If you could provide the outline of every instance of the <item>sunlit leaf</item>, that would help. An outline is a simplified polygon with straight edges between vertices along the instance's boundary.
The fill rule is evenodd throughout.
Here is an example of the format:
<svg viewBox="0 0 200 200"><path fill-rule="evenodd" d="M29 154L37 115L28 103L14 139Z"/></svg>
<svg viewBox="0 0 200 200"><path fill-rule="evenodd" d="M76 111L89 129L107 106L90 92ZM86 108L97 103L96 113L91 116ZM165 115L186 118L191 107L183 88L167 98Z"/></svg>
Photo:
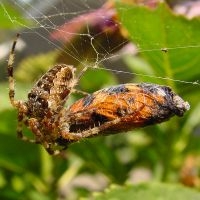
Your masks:
<svg viewBox="0 0 200 200"><path fill-rule="evenodd" d="M200 21L197 19L188 20L183 16L176 16L165 4L161 4L155 9L151 9L141 6L128 5L120 3L118 5L118 13L119 13L121 22L128 32L131 40L135 43L140 53L148 62L152 67L155 76L169 78L172 80L159 81L159 78L155 78L154 81L174 86L175 82L172 79L177 79L185 81L195 81L199 79L200 75L199 65L200 63L199 51L200 37ZM181 84L175 86L184 89ZM190 93L196 87L191 87ZM153 80L148 77L148 80Z"/></svg>

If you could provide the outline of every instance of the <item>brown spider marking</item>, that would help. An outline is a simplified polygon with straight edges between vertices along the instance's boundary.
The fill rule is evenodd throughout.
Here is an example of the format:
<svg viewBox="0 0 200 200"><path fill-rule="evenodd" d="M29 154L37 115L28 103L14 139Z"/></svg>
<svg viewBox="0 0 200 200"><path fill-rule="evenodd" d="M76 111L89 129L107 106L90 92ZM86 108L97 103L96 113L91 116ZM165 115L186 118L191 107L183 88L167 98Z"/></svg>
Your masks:
<svg viewBox="0 0 200 200"><path fill-rule="evenodd" d="M9 58L8 63L9 89L9 95L11 103L18 111L18 124L17 133L19 138L31 142L42 144L47 151L51 154L57 154L66 149L69 144L80 140L84 138L92 137L101 134L108 134L117 133L165 121L175 115L182 116L185 111L189 109L189 104L185 102L168 87L159 85L142 83L140 84L127 84L115 86L106 89L100 90L77 101L67 109L64 106L70 94L76 90L74 88L82 75L87 69L86 66L76 79L74 75L75 71L74 67L64 64L56 65L42 76L36 83L28 94L28 101L14 100L15 94L13 72L14 52L17 40L17 38L13 44ZM35 139L30 139L23 135L22 130L23 124L29 127L34 134Z"/></svg>

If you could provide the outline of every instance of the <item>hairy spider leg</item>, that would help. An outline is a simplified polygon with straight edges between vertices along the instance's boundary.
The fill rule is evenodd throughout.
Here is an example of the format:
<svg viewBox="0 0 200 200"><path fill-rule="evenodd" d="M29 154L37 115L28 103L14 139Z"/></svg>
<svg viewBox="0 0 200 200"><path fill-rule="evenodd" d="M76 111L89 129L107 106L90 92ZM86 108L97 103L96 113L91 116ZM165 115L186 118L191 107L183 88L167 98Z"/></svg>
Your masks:
<svg viewBox="0 0 200 200"><path fill-rule="evenodd" d="M15 86L13 75L13 66L15 55L15 50L18 38L19 38L19 34L17 34L15 40L13 42L11 50L9 55L7 69L9 81L9 98L12 105L14 107L18 109L20 102L20 101L15 100L15 89L14 84Z"/></svg>
<svg viewBox="0 0 200 200"><path fill-rule="evenodd" d="M23 112L20 112L18 109L18 118L17 133L17 137L22 140L25 141L27 141L31 143L37 143L37 141L33 139L30 139L24 135L23 134L23 130L22 132L23 128L23 124L26 120L27 121L26 117L25 117Z"/></svg>
<svg viewBox="0 0 200 200"><path fill-rule="evenodd" d="M27 120L25 120L25 115L27 112L27 107L25 103L23 101L19 100L15 100L15 86L13 72L13 67L15 55L15 50L18 39L20 35L21 34L17 34L15 39L13 42L11 50L9 55L7 69L8 76L9 82L9 98L12 106L17 109L18 113L18 117L17 134L18 138L19 138L24 141L28 141L32 143L36 143L36 141L27 137L23 135L22 129L23 125L23 122Z"/></svg>
<svg viewBox="0 0 200 200"><path fill-rule="evenodd" d="M76 142L84 138L92 137L99 134L99 132L101 132L116 124L120 123L122 120L122 118L117 118L111 121L106 122L97 127L94 127L90 129L84 131L78 132L69 132L68 127L64 126L61 129L61 134L64 139L69 140L70 143ZM128 115L132 115L137 116L137 115L145 106L145 104L143 104L134 112L128 114ZM68 124L67 122L66 124Z"/></svg>
<svg viewBox="0 0 200 200"><path fill-rule="evenodd" d="M72 89L72 93L75 93L80 94L84 96L90 95L89 94L89 93L76 89Z"/></svg>
<svg viewBox="0 0 200 200"><path fill-rule="evenodd" d="M43 145L46 151L51 155L62 155L62 154L68 147L68 145L64 146L63 145L61 149L55 149L56 147L60 147L60 145L58 144L54 144L52 143L48 144L44 142Z"/></svg>
<svg viewBox="0 0 200 200"><path fill-rule="evenodd" d="M26 124L30 127L32 132L34 132L35 136L36 136L36 140L27 139L26 137L23 138L26 138L26 142L27 141L38 144L42 144L46 151L51 155L57 155L59 154L67 148L67 146L63 146L62 149L54 149L59 146L61 146L56 143L53 143L53 141L47 142L43 136L44 135L40 132L39 128L39 124L37 120L38 119L32 118L26 120Z"/></svg>
<svg viewBox="0 0 200 200"><path fill-rule="evenodd" d="M32 118L26 120L28 121L26 122L29 127L30 127L32 132L34 132L35 136L36 136L36 140L32 140L28 139L28 141L34 143L43 145L43 146L47 152L51 155L57 155L61 153L61 152L67 148L68 147L64 147L60 150L55 149L56 146L60 146L57 144L55 144L51 142L47 142L43 136L44 135L40 132L39 128L39 124L37 120L38 119Z"/></svg>

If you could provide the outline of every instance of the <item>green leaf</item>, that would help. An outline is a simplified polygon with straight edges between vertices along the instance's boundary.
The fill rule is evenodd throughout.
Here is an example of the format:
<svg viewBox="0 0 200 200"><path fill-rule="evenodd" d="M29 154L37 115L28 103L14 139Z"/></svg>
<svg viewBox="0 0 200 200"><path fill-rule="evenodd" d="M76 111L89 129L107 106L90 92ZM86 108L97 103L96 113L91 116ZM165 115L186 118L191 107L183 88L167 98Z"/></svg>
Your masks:
<svg viewBox="0 0 200 200"><path fill-rule="evenodd" d="M29 164L35 161L35 157L38 153L38 145L31 144L27 142L21 141L21 140L17 138L16 132L17 124L17 117L16 112L14 112L9 110L5 110L0 112L0 119L1 117L0 124L0 141L2 141L0 147L0 167L3 167L11 169L11 170L16 168L13 166L19 165L23 165L24 169L26 165L32 166ZM27 130L23 132L27 132ZM32 155L30 158L30 154Z"/></svg>
<svg viewBox="0 0 200 200"><path fill-rule="evenodd" d="M143 199L152 200L181 200L196 199L200 199L200 193L194 190L183 187L184 186L177 185L157 183L143 183L145 184L133 185L125 186L121 187L117 186L110 187L112 188L106 190L105 193L101 194L97 194L92 198L90 199L97 200L119 200L130 199L139 200Z"/></svg>
<svg viewBox="0 0 200 200"><path fill-rule="evenodd" d="M112 73L104 70L97 70L93 69L91 70L89 69L84 75L81 79L78 85L81 89L81 90L89 92L93 92L104 87L108 85L112 85L116 83L116 79Z"/></svg>
<svg viewBox="0 0 200 200"><path fill-rule="evenodd" d="M182 16L175 15L165 4L161 4L154 10L144 7L118 3L117 9L122 23L127 30L131 39L136 45L140 53L149 63L154 71L154 76L165 77L171 78L170 80L164 81L159 81L161 83L170 85L175 88L175 86L173 79L188 81L196 81L200 76L199 64L200 64L199 50L200 38L200 21L197 19L188 20ZM162 51L165 47L167 51ZM158 78L153 79L158 82ZM193 90L196 87L192 87Z"/></svg>

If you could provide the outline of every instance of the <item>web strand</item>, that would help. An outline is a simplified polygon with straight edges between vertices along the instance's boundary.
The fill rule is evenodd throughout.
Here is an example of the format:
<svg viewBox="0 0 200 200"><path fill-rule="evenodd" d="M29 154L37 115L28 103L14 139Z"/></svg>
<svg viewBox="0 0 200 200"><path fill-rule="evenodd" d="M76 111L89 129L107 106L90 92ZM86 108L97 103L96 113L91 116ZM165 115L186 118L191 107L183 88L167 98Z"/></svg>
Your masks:
<svg viewBox="0 0 200 200"><path fill-rule="evenodd" d="M30 20L33 22L29 25L24 24L26 23L22 23L20 18L11 17L8 11L1 1L0 4L4 13L12 24L20 25L23 29L24 27L23 34L31 33L37 35L58 50L65 53L80 63L83 67L87 67L88 63L84 62L79 55L79 49L76 49L73 43L69 43L71 48L66 48L61 42L49 40L49 36L53 30L62 31L58 28L61 27L53 20L59 17L64 21L68 20L69 21L68 17L72 18L80 15L88 13L89 10L92 11L96 10L85 0L80 1L80 5L70 1L68 2L70 6L75 8L84 7L84 9L75 11L68 9L68 4L66 4L61 0L59 5L52 4L47 8L51 8L54 12L53 14L45 14L48 13L45 9L40 9L36 7L36 4L28 3L28 1L22 0L20 1L16 0L12 0L13 4L20 10L24 13L24 17L21 18L26 20ZM95 46L96 38L102 34L102 31L95 35L92 35L91 33L89 24L88 24L86 33L70 32L64 32L66 35L80 37L85 38L83 37L89 38L91 47L94 51L96 55L93 60L96 61L88 68L93 68L96 70L101 69L114 72L115 73L120 73L132 75L142 77L146 77L164 80L167 80L180 83L193 85L200 86L199 80L191 81L175 79L169 77L165 77L146 74L140 73L129 72L120 70L116 70L109 68L104 68L100 66L103 62L113 60L111 59L121 57L120 53L110 54L120 47L124 45L124 43L118 44L114 47L110 49L110 52L103 45L101 47L105 53L102 59L101 54ZM136 47L136 52L139 53L147 52L160 51L166 52L170 50L186 49L191 48L200 48L200 43L195 45L175 46L169 47L144 49ZM47 0L43 1L43 5L50 3ZM99 0L98 1L99 4L103 4L105 1ZM42 34L38 29L41 29L46 33ZM62 8L62 12L60 12L59 6L63 7ZM35 15L31 14L35 12ZM116 24L117 27L120 24Z"/></svg>
<svg viewBox="0 0 200 200"><path fill-rule="evenodd" d="M108 69L101 67L96 68L90 67L92 68L96 70L96 69L100 69L114 72L115 73L122 73L132 75L144 77L154 78L156 79L169 80L175 82L177 82L187 84L197 85L200 86L199 80L193 81L186 81L177 79L173 79L168 77L163 77L151 75L144 74L131 72L124 71L118 70Z"/></svg>

